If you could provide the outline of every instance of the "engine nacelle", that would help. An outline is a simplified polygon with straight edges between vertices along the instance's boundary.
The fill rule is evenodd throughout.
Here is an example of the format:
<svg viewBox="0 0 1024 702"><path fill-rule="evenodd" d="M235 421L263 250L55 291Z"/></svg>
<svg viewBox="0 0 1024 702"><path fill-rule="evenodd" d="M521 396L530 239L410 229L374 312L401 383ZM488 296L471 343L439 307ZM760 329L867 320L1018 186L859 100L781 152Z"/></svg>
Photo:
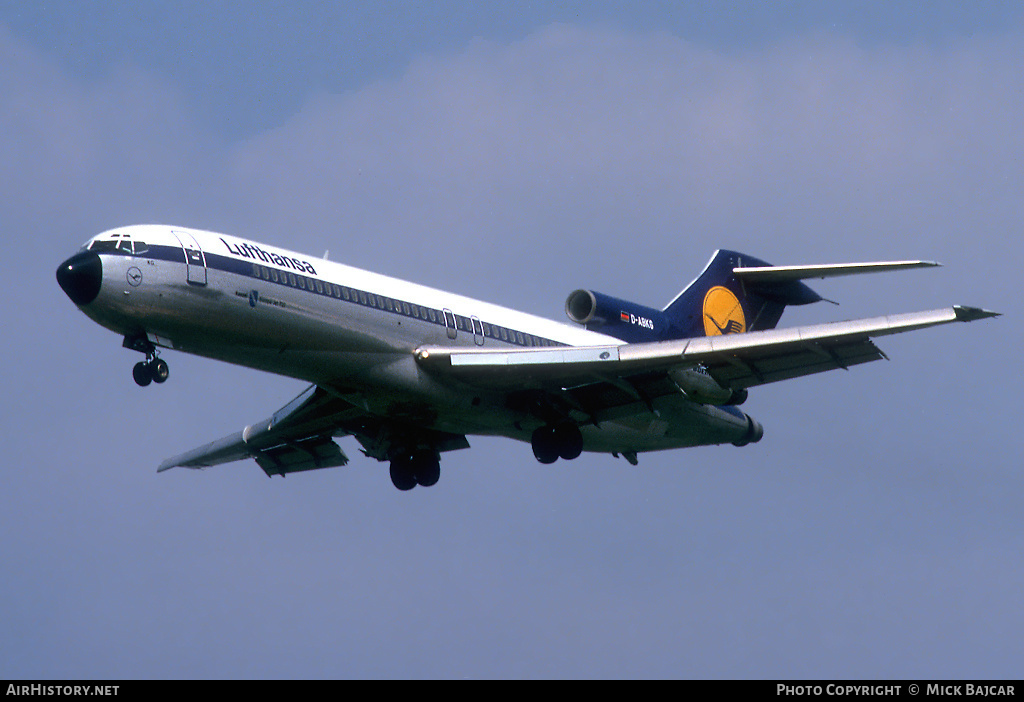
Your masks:
<svg viewBox="0 0 1024 702"><path fill-rule="evenodd" d="M745 415L747 420L747 430L744 436L740 439L734 442L733 445L739 447L745 446L751 443L755 443L759 441L763 438L764 431L761 424L748 415Z"/></svg>
<svg viewBox="0 0 1024 702"><path fill-rule="evenodd" d="M719 405L740 405L746 401L748 393L745 389L733 390L721 387L713 378L706 373L693 369L672 369L668 374L684 394L691 400L700 404Z"/></svg>
<svg viewBox="0 0 1024 702"><path fill-rule="evenodd" d="M589 290L579 289L571 293L566 300L565 309L567 315L572 321L582 325L590 330L599 331L627 342L655 341L670 338L670 324L663 312L634 303Z"/></svg>

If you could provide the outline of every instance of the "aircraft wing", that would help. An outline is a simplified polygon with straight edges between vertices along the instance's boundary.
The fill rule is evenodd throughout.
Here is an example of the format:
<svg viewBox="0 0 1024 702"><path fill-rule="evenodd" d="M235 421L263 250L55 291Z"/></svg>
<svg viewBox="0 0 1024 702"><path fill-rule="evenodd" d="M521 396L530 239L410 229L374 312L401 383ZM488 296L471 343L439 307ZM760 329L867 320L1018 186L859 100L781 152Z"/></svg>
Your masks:
<svg viewBox="0 0 1024 702"><path fill-rule="evenodd" d="M328 467L346 465L348 459L331 437L347 434L339 425L364 413L349 403L313 385L269 418L246 427L242 430L164 461L158 469L158 473L174 467L202 468L253 457L268 476Z"/></svg>
<svg viewBox="0 0 1024 702"><path fill-rule="evenodd" d="M350 434L362 445L365 455L386 461L394 447L392 437L396 429L405 438L413 437L441 452L469 448L466 436L423 428L410 418L374 416L360 405L359 398L312 385L270 417L229 435L166 460L158 468L159 473L175 467L203 468L253 457L268 476L346 465L349 459L332 439Z"/></svg>
<svg viewBox="0 0 1024 702"><path fill-rule="evenodd" d="M663 385L670 370L696 368L712 377L723 389L736 390L886 358L870 339L953 322L969 322L999 314L972 307L955 306L936 310L817 325L667 341L606 346L500 350L441 347L423 347L417 351L417 360L423 367L438 374L455 377L474 385L512 390L521 389L573 390L579 400L586 387L598 384L614 386L642 400L647 385Z"/></svg>

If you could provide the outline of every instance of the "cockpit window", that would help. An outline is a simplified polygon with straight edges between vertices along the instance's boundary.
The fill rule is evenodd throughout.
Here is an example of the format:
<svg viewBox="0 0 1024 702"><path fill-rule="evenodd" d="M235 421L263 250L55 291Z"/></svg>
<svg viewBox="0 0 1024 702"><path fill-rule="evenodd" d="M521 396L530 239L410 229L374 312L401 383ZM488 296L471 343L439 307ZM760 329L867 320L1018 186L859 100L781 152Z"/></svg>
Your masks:
<svg viewBox="0 0 1024 702"><path fill-rule="evenodd" d="M126 238L111 240L95 240L88 245L89 250L97 252L104 252L121 251L129 254L140 255L148 251L149 247L145 242Z"/></svg>

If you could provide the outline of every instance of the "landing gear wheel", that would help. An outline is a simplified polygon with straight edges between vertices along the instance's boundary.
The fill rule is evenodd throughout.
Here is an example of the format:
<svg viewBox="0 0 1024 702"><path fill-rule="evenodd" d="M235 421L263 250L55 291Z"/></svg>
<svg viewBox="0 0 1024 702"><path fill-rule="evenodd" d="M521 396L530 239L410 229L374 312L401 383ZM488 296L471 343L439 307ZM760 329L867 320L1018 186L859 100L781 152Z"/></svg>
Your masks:
<svg viewBox="0 0 1024 702"><path fill-rule="evenodd" d="M133 369L133 379L139 386L143 387L148 386L154 377L149 363L143 361L136 364Z"/></svg>
<svg viewBox="0 0 1024 702"><path fill-rule="evenodd" d="M543 426L534 431L531 438L531 442L535 458L542 464L552 464L558 459L560 452L556 440L554 427L548 426Z"/></svg>
<svg viewBox="0 0 1024 702"><path fill-rule="evenodd" d="M159 384L164 382L168 379L169 373L169 368L167 362L159 358L154 358L149 364L151 376L153 381Z"/></svg>
<svg viewBox="0 0 1024 702"><path fill-rule="evenodd" d="M554 428L554 438L555 444L558 448L559 456L566 460L573 460L581 455L583 447L583 439L582 434L578 426L572 422L567 422Z"/></svg>
<svg viewBox="0 0 1024 702"><path fill-rule="evenodd" d="M406 457L392 459L390 466L390 475L393 485L398 489L402 491L409 491L417 485L417 480L412 468L412 462Z"/></svg>
<svg viewBox="0 0 1024 702"><path fill-rule="evenodd" d="M421 486L428 487L435 485L439 479L440 473L439 460L435 454L428 452L413 455L412 462L412 467L416 482Z"/></svg>

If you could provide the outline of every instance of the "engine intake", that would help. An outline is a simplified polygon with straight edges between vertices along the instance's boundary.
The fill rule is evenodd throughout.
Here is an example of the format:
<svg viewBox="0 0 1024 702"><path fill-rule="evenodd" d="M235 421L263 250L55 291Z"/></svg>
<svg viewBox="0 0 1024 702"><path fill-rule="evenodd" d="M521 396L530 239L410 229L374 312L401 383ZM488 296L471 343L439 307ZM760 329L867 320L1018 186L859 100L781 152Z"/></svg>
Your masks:
<svg viewBox="0 0 1024 702"><path fill-rule="evenodd" d="M565 311L570 320L584 326L588 329L602 332L628 342L638 342L662 340L671 337L671 327L663 312L628 301L615 298L592 290L578 289L569 294L565 304Z"/></svg>
<svg viewBox="0 0 1024 702"><path fill-rule="evenodd" d="M565 308L567 316L574 322L585 325L595 319L597 311L597 300L595 294L589 290L579 289L573 292L567 297Z"/></svg>

